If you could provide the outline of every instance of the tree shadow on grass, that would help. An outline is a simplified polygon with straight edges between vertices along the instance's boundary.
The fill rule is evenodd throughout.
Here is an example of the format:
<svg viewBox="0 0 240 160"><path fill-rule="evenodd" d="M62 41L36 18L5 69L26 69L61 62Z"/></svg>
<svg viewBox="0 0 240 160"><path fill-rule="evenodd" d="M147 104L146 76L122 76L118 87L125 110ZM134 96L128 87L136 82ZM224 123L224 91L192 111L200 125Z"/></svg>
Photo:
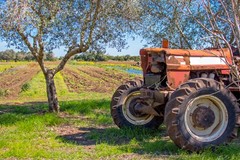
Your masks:
<svg viewBox="0 0 240 160"><path fill-rule="evenodd" d="M25 102L27 103L19 104L15 104L17 105L11 104L3 104L5 105L1 104L0 107L0 115L3 114L9 113L10 114L20 114L24 115L40 113L44 113L48 111L48 106L46 102Z"/></svg>
<svg viewBox="0 0 240 160"><path fill-rule="evenodd" d="M170 139L166 134L165 128L161 128L157 130L151 130L143 129L135 128L137 129L129 128L120 129L116 128L85 128L78 128L78 132L73 134L66 134L58 136L57 139L58 139L65 143L69 143L82 146L87 148L93 146L104 144L105 145L113 146L117 146L121 150L127 153L131 152L140 155L144 155L152 157L163 157L168 158L169 156L177 158L185 155L185 157L192 156L196 158L206 157L210 157L213 159L221 157L225 159L226 156L229 159L236 157L236 154L238 154L240 145L239 143L232 143L228 145L225 145L217 147L213 150L213 148L209 148L197 153L193 152L193 153L182 150L177 147Z"/></svg>
<svg viewBox="0 0 240 160"><path fill-rule="evenodd" d="M110 101L108 100L102 99L100 100L85 100L75 101L77 100L71 101L61 101L59 102L61 107L60 110L63 111L74 113L79 113L83 114L92 112L93 109L101 108L102 109L109 109L109 107ZM0 104L0 114L8 113L23 114L32 114L42 112L47 112L48 110L48 103L45 101L39 101L37 102L27 102L19 104Z"/></svg>
<svg viewBox="0 0 240 160"><path fill-rule="evenodd" d="M92 146L96 146L96 144L105 144L111 146L118 146L122 150L128 152L129 148L133 153L144 154L178 154L179 150L165 135L165 131L163 129L157 130L151 130L136 128L128 128L120 129L112 127L111 128L112 124L103 126L102 123L98 124L99 119L95 120L95 119L89 124L94 123L91 127L82 128L78 128L72 129L75 127L65 124L55 127L61 132L65 132L63 133L56 132L60 135L56 138L65 143L70 143L87 147ZM48 111L48 104L41 102L35 102L33 103L27 103L19 105L0 105L0 112L2 112L2 115L0 115L0 124L6 125L10 124L14 124L20 121L29 115L38 114L43 114ZM109 100L82 100L80 101L74 101L60 102L61 107L61 111L65 113L70 113L70 119L72 113L79 115L86 115L90 114L95 113L96 116L98 111L100 115L102 115L109 112ZM69 117L65 117L63 118L69 119ZM74 130L72 132L68 130ZM98 128L101 126L103 128ZM64 125L66 128L64 129Z"/></svg>
<svg viewBox="0 0 240 160"><path fill-rule="evenodd" d="M175 155L179 154L180 150L174 144L166 135L166 132L163 130L152 130L136 128L126 128L122 129L114 128L79 128L79 133L61 135L56 138L59 139L65 143L70 143L86 147L98 144L105 144L111 146L118 146L120 150L126 151L130 150L134 153L141 154L164 155Z"/></svg>
<svg viewBox="0 0 240 160"><path fill-rule="evenodd" d="M26 117L31 115L38 114L38 115L45 114L47 111L47 104L43 102L33 102L35 103L30 102L32 103L27 103L15 105L10 104L0 105L0 125L13 125L18 122L25 120Z"/></svg>
<svg viewBox="0 0 240 160"><path fill-rule="evenodd" d="M60 110L64 112L75 113L85 114L92 113L94 109L98 109L107 110L108 112L109 108L110 100L102 99L98 100L85 100L75 101L77 100L69 101L60 101ZM0 115L5 113L22 114L27 114L44 113L48 112L48 103L45 101L40 101L36 102L27 102L20 104L0 104Z"/></svg>

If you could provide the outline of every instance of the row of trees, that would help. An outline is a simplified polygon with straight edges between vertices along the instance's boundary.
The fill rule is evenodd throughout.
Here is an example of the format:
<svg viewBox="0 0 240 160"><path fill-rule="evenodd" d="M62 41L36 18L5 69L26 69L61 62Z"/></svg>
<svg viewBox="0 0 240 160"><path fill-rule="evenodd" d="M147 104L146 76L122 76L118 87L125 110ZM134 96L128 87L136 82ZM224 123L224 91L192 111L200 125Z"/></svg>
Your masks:
<svg viewBox="0 0 240 160"><path fill-rule="evenodd" d="M72 59L76 60L89 61L106 61L110 60L121 61L139 61L141 57L137 56L124 55L122 56L113 56L109 55L99 52L86 52L78 55L75 55ZM17 62L18 61L35 61L35 59L33 55L30 52L18 51L17 52L11 49L10 50L0 51L0 61L13 61ZM54 56L55 55L51 52L47 52L49 53L44 53L44 60L48 61L52 61L61 60L63 57L58 58Z"/></svg>
<svg viewBox="0 0 240 160"><path fill-rule="evenodd" d="M34 56L29 52L19 51L17 52L11 49L10 50L0 51L0 61L16 61L14 62L21 61L31 61L35 60ZM47 61L52 61L57 60L57 59L52 52L47 52L49 53L45 53L44 59Z"/></svg>
<svg viewBox="0 0 240 160"><path fill-rule="evenodd" d="M59 112L59 105L54 80L54 76L63 69L68 60L75 55L89 51L101 52L107 46L122 49L126 44L126 39L135 35L141 35L151 45L161 47L161 39L165 38L170 40L172 48L183 48L196 49L210 47L228 47L231 51L231 45L240 50L240 7L240 0L183 0L179 1L173 0L126 0L122 1L116 0L30 0L5 0L0 2L0 38L7 43L20 49L29 51L39 64L46 79L49 107L51 111ZM66 53L59 64L54 68L47 68L44 61L44 54L62 46L66 47Z"/></svg>

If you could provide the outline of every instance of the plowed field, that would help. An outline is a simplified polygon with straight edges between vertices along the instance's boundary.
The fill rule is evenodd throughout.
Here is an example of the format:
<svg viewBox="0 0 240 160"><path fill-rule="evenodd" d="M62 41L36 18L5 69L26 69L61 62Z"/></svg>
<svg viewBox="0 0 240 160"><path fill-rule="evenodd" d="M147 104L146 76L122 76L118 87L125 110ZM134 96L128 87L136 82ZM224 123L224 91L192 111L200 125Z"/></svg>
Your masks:
<svg viewBox="0 0 240 160"><path fill-rule="evenodd" d="M2 93L4 93L4 97L2 94L2 98L7 99L15 99L21 91L21 87L27 82L31 80L40 70L40 68L35 64L32 63L30 64L18 66L17 67L6 70L0 74L0 88Z"/></svg>
<svg viewBox="0 0 240 160"><path fill-rule="evenodd" d="M63 74L64 80L68 87L69 91L74 92L80 93L83 92L97 92L102 93L111 92L115 89L122 83L123 83L128 80L129 80L129 75L125 73L117 72L111 72L104 70L106 69L95 67L87 67L83 66L85 67L78 67L74 69L69 67L67 67L63 70Z"/></svg>
<svg viewBox="0 0 240 160"><path fill-rule="evenodd" d="M95 93L111 95L119 85L131 79L141 78L135 74L134 76L113 67L114 63L110 65L111 67L102 66L103 65L87 65L75 64L73 65L67 65L63 71L59 75L55 77L56 81L56 85L57 89L61 91L62 87L68 88L66 89L68 90L57 94L58 96L63 97L69 96L69 94L75 94L75 98L78 94L87 93ZM0 69L2 66L2 72L0 72L0 102L3 103L6 101L18 99L18 101L26 100L30 98L34 101L32 98L37 96L35 95L28 98L25 96L30 94L22 94L23 91L22 88L24 84L28 84L35 85L30 88L31 94L45 93L45 86L44 77L38 75L42 73L37 63L20 63L18 66L16 62L11 64L0 62ZM41 94L39 98L45 100L45 94ZM48 63L47 65L53 66L57 64L54 63ZM67 97L68 100L71 99L71 97ZM5 67L9 65L11 67ZM37 85L40 87L34 87Z"/></svg>

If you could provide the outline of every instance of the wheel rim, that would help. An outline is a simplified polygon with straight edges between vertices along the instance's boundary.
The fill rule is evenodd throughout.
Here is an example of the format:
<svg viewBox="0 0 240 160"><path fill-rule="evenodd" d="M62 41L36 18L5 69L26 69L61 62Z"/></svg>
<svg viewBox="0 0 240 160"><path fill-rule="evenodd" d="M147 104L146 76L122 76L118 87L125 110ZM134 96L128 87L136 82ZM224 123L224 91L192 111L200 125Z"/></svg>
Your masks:
<svg viewBox="0 0 240 160"><path fill-rule="evenodd" d="M128 121L129 122L135 125L144 125L150 122L154 117L153 115L149 115L145 114L139 115L133 114L134 106L137 105L137 99L139 99L140 93L139 91L136 91L131 93L124 99L123 104L122 111L124 116Z"/></svg>
<svg viewBox="0 0 240 160"><path fill-rule="evenodd" d="M205 96L200 96L190 101L187 106L184 119L185 125L187 130L192 137L200 141L204 142L208 142L213 141L220 137L223 134L227 127L228 123L228 113L226 107L222 101L216 97L211 95L203 95Z"/></svg>

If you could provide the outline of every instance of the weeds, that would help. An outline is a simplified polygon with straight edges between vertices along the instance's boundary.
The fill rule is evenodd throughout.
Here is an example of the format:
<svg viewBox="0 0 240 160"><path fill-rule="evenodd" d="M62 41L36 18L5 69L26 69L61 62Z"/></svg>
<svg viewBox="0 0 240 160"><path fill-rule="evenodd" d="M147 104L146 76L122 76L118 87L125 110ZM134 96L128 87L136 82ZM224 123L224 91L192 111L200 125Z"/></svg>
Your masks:
<svg viewBox="0 0 240 160"><path fill-rule="evenodd" d="M24 83L26 84L23 84L21 88L21 92L23 92L27 91L31 89L31 85L28 83Z"/></svg>
<svg viewBox="0 0 240 160"><path fill-rule="evenodd" d="M9 90L4 89L0 89L0 97L4 97L8 95L9 94Z"/></svg>

